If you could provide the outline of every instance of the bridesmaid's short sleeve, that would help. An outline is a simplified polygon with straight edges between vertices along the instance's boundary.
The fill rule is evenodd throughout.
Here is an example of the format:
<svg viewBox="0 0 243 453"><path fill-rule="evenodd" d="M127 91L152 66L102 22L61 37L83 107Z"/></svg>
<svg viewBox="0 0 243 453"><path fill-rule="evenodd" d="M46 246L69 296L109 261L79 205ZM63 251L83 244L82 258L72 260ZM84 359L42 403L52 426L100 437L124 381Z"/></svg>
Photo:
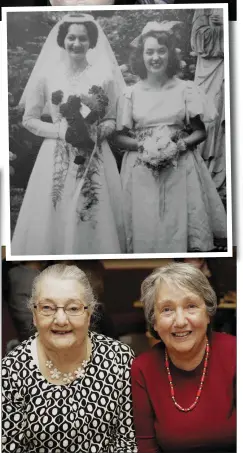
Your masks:
<svg viewBox="0 0 243 453"><path fill-rule="evenodd" d="M118 102L117 119L117 130L120 131L124 129L125 128L132 129L133 125L132 108L132 87L126 87L126 88L123 93L120 97Z"/></svg>
<svg viewBox="0 0 243 453"><path fill-rule="evenodd" d="M113 80L111 79L106 79L103 84L103 88L108 97L109 101L108 108L107 106L105 117L104 115L103 121L108 120L115 120L116 118L116 106L118 101L118 97L116 91L115 85Z"/></svg>
<svg viewBox="0 0 243 453"><path fill-rule="evenodd" d="M214 103L212 99L204 93L202 89L193 82L187 81L185 87L185 96L186 112L187 122L190 122L190 118L197 117L195 116L200 116L201 121L205 124L209 123L214 122L218 115L218 113Z"/></svg>

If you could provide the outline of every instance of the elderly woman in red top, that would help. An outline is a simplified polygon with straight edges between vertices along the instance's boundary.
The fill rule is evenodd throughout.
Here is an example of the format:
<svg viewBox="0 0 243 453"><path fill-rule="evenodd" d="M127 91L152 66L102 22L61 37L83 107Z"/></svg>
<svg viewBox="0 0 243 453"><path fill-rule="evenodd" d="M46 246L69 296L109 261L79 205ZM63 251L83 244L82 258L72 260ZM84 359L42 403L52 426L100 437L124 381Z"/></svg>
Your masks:
<svg viewBox="0 0 243 453"><path fill-rule="evenodd" d="M151 332L161 340L154 348L135 359L132 366L132 383L135 427L139 453L180 452L234 452L236 448L235 374L236 370L236 338L227 334L211 332L210 321L215 312L217 303L216 296L207 279L200 270L188 264L174 263L154 271L142 284L142 300L144 304L145 314Z"/></svg>

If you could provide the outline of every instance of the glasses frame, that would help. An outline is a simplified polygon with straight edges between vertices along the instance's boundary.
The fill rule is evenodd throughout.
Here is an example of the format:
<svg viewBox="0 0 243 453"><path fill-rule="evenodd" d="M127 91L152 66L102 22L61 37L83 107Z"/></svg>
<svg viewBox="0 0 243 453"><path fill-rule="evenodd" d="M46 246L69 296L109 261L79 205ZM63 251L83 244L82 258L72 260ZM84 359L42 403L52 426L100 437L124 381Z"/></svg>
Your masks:
<svg viewBox="0 0 243 453"><path fill-rule="evenodd" d="M42 315L40 316L48 317L52 317L54 318L56 316L58 309L62 308L65 314L68 318L71 317L75 317L82 316L89 307L90 306L85 306L83 305L84 310L82 314L71 314L71 315L66 313L65 307L61 306L55 306L55 312L52 314L48 314L38 313ZM36 309L38 309L39 304L36 304L32 306Z"/></svg>

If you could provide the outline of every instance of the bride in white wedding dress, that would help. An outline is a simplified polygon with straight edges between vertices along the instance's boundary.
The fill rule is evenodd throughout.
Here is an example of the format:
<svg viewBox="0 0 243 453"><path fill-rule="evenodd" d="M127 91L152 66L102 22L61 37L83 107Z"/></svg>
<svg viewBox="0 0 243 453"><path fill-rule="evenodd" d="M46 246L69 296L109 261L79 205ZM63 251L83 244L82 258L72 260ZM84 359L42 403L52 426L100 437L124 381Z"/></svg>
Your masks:
<svg viewBox="0 0 243 453"><path fill-rule="evenodd" d="M34 134L45 138L41 147L29 181L12 240L11 255L100 254L125 253L125 238L124 234L120 179L115 159L106 140L115 130L116 104L124 83L117 63L108 41L103 32L91 15L74 13L65 16L50 32L25 89L21 102L25 107L23 125ZM42 121L41 117L46 111L51 115L52 123Z"/></svg>

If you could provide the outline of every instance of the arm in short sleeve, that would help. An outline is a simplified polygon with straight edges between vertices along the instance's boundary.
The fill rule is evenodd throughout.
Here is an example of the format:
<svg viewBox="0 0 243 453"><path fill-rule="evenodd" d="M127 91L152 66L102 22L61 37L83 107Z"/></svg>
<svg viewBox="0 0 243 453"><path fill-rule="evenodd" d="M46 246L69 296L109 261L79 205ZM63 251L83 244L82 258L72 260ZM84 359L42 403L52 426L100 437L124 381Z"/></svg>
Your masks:
<svg viewBox="0 0 243 453"><path fill-rule="evenodd" d="M126 363L119 369L122 373L122 386L120 390L119 399L119 404L120 408L118 421L117 423L115 437L116 435L116 440L115 449L114 453L136 453L137 451L133 421L132 407L131 386L131 379L130 375L131 365L133 358L134 357L132 352L129 348L129 352L121 354L122 362L126 359Z"/></svg>
<svg viewBox="0 0 243 453"><path fill-rule="evenodd" d="M124 129L132 129L133 127L132 106L132 91L131 87L127 87L124 91L122 95L120 97L118 101L117 116L117 129L118 131L122 131Z"/></svg>
<svg viewBox="0 0 243 453"><path fill-rule="evenodd" d="M12 377L7 367L3 365L2 372L2 450L0 450L4 453L11 453L9 452L22 453L27 452L25 439L24 432L24 417L23 406L21 403L21 398L17 390L13 384Z"/></svg>
<svg viewBox="0 0 243 453"><path fill-rule="evenodd" d="M135 428L136 436L138 447L138 453L160 453L160 449L156 440L156 436L154 426L154 414L146 387L145 379L135 359L132 365L131 375L132 377L132 388L133 410Z"/></svg>
<svg viewBox="0 0 243 453"><path fill-rule="evenodd" d="M109 100L109 102L104 119L105 120L116 120L116 112L117 106L118 94L116 91L116 87L114 81L111 79L105 82L105 84L104 89Z"/></svg>
<svg viewBox="0 0 243 453"><path fill-rule="evenodd" d="M26 99L25 108L25 112L23 118L23 126L35 135L42 137L55 139L58 138L59 124L54 124L45 122L40 119L44 109L46 103L45 86L45 79L40 79L33 88L29 94Z"/></svg>
<svg viewBox="0 0 243 453"><path fill-rule="evenodd" d="M108 126L109 134L107 135L110 135L115 131L116 127L116 115L117 105L118 95L116 91L116 87L114 81L110 79L110 80L106 81L104 85L104 90L107 96L108 96L109 102L105 115L101 120L101 124L106 126L107 128Z"/></svg>

